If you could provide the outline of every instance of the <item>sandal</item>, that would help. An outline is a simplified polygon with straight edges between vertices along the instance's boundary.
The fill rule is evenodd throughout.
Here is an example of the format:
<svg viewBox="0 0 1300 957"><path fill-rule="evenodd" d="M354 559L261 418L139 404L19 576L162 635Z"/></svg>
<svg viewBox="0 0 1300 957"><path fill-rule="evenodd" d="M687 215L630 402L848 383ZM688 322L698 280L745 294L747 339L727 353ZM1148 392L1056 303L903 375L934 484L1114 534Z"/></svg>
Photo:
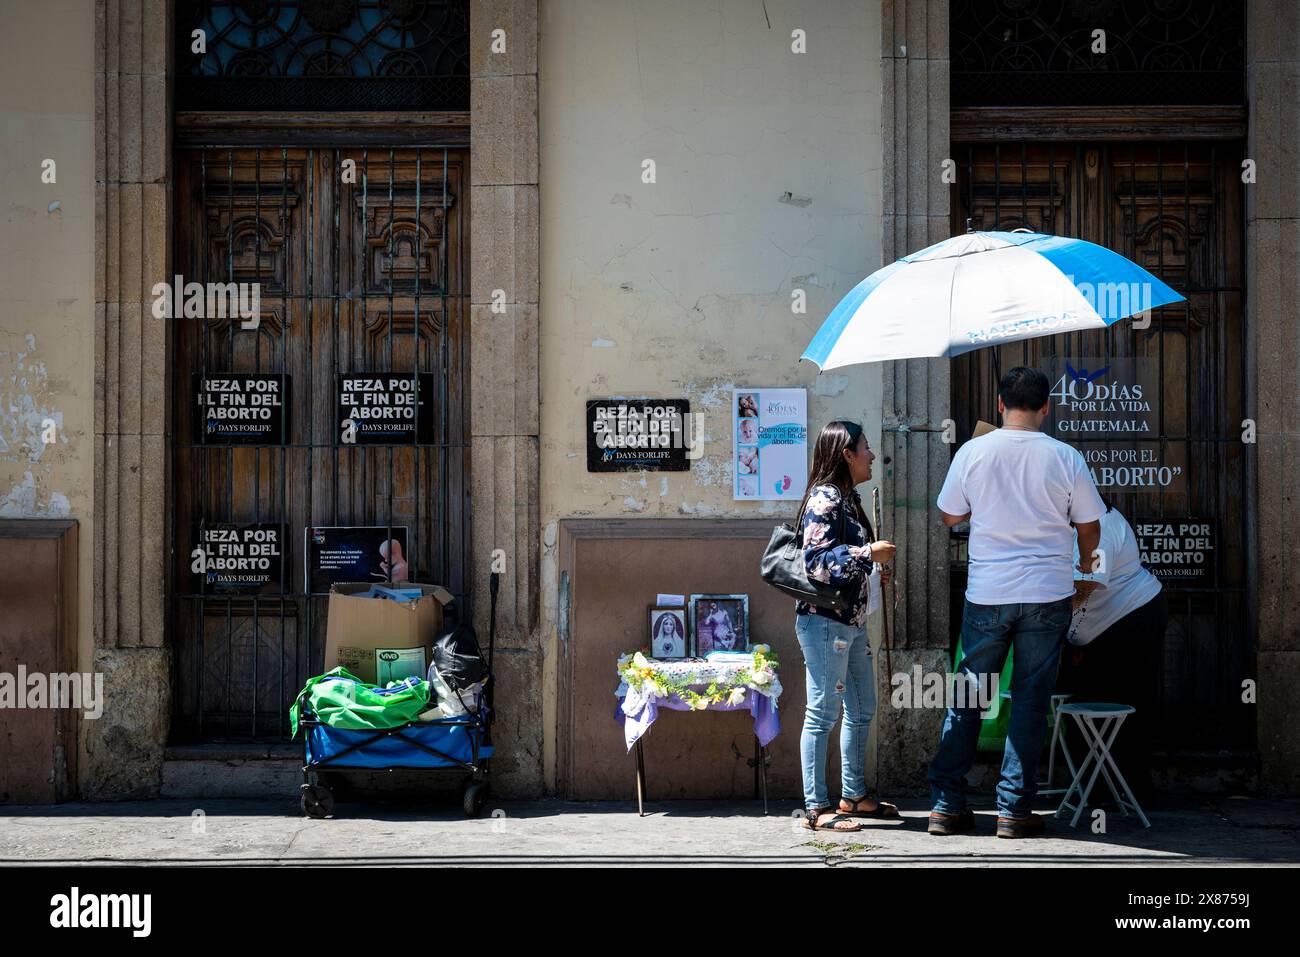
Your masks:
<svg viewBox="0 0 1300 957"><path fill-rule="evenodd" d="M829 807L815 810L810 809L805 811L804 827L811 830L823 830L848 832L862 830L862 825L854 821L848 816L841 813L832 812ZM828 814L832 815L822 824L822 817Z"/></svg>
<svg viewBox="0 0 1300 957"><path fill-rule="evenodd" d="M870 798L864 797L853 799L842 798L839 807L839 813L849 817L855 817L881 819L897 819L900 815L897 807L891 803ZM870 810L863 810L860 805L873 800L876 806Z"/></svg>

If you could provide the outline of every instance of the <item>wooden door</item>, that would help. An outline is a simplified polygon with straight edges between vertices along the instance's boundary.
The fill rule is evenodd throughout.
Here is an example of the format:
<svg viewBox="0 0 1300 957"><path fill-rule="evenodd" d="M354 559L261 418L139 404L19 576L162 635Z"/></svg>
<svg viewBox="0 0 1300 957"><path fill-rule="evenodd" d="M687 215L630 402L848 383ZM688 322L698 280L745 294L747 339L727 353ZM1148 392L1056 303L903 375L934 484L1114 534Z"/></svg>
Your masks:
<svg viewBox="0 0 1300 957"><path fill-rule="evenodd" d="M1241 705L1242 680L1253 675L1254 644L1247 591L1254 556L1247 543L1251 509L1247 448L1242 442L1247 387L1242 284L1243 228L1239 149L1211 142L1119 144L985 143L955 146L960 178L953 195L953 229L1008 230L1019 228L1088 239L1133 259L1187 297L1188 302L1152 310L1148 328L1127 319L1104 331L1051 336L977 351L953 360L952 398L959 439L964 441L979 418L997 424L996 387L1000 372L1015 366L1090 357L1144 360L1158 396L1158 429L1149 442L1151 458L1180 471L1171 484L1098 486L1130 522L1188 517L1209 519L1214 543L1212 571L1202 582L1166 582L1171 611L1160 676L1163 711L1156 746L1178 751L1253 750L1255 741L1252 709ZM964 562L954 562L953 592L958 611L964 584ZM1087 455L1108 447L1104 439L1070 438Z"/></svg>
<svg viewBox="0 0 1300 957"><path fill-rule="evenodd" d="M4 612L4 627L0 634L0 714L0 804L55 804L75 797L77 789L78 729L82 720L103 713L103 674L97 690L91 675L78 673L77 629L78 615L78 523L74 520L0 519L0 565L10 573L0 578L0 607Z"/></svg>
<svg viewBox="0 0 1300 957"><path fill-rule="evenodd" d="M321 671L326 598L310 594L304 571L304 530L316 526L405 527L409 580L442 584L467 601L468 504L467 159L465 152L439 148L193 148L176 155L175 271L186 281L259 284L261 322L251 330L237 317L175 318L172 373L173 635L176 656L174 736L179 740L286 736L288 707L306 678ZM207 444L195 422L196 376L226 373L287 374L287 400L280 409L281 441L226 446ZM433 424L413 445L347 444L338 431L337 375L379 371L422 376L421 413ZM246 593L208 594L191 569L197 527L221 523L285 525L285 569L280 584Z"/></svg>

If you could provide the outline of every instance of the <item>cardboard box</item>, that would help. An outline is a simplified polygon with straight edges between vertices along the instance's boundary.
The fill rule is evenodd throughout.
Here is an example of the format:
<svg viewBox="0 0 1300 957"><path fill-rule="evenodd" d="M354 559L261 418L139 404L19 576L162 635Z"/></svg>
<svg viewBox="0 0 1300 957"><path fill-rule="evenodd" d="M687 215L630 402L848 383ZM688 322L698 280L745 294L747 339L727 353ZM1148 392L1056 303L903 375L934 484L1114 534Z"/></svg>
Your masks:
<svg viewBox="0 0 1300 957"><path fill-rule="evenodd" d="M376 683L376 651L423 648L425 661L431 660L431 641L443 622L443 608L454 596L443 586L403 582L403 587L419 588L424 597L407 602L365 597L373 582L334 583L329 594L324 662L324 671L342 665L364 682Z"/></svg>
<svg viewBox="0 0 1300 957"><path fill-rule="evenodd" d="M973 432L972 438L976 438L988 433L996 430L997 427L983 420L978 420Z"/></svg>

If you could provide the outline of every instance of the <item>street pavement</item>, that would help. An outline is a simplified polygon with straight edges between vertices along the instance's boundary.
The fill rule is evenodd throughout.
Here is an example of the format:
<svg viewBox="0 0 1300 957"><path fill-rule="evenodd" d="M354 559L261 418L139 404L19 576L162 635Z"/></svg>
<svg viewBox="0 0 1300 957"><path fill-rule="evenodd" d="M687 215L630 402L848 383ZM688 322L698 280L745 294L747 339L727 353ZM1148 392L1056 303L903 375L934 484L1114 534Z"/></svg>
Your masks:
<svg viewBox="0 0 1300 957"><path fill-rule="evenodd" d="M856 833L811 832L796 826L797 802L773 802L765 817L758 802L656 802L639 818L634 803L489 800L480 819L466 819L456 803L351 802L338 804L332 819L304 819L296 802L273 800L175 800L26 807L0 806L0 866L89 864L212 865L360 865L789 866L819 867L900 866L1255 866L1300 864L1300 799L1191 797L1150 810L1151 830L1110 810L1103 833L1093 833L1086 815L1074 831L1063 821L1050 820L1046 836L1020 840L997 840L993 810L977 808L977 833L943 838L925 834L928 805L923 799L901 800L902 821L872 822Z"/></svg>

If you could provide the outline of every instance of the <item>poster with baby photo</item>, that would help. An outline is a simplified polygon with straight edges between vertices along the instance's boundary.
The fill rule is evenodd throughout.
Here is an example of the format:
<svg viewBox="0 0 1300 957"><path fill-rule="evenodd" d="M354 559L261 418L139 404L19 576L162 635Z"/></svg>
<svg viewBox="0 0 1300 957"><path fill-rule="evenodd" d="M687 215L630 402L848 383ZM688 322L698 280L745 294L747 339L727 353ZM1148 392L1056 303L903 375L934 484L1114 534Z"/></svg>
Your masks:
<svg viewBox="0 0 1300 957"><path fill-rule="evenodd" d="M802 498L808 467L806 389L736 388L733 393L733 500L798 500Z"/></svg>
<svg viewBox="0 0 1300 957"><path fill-rule="evenodd" d="M748 594L692 594L690 598L691 633L694 637L695 655L699 657L707 656L711 651L750 651L748 628Z"/></svg>

